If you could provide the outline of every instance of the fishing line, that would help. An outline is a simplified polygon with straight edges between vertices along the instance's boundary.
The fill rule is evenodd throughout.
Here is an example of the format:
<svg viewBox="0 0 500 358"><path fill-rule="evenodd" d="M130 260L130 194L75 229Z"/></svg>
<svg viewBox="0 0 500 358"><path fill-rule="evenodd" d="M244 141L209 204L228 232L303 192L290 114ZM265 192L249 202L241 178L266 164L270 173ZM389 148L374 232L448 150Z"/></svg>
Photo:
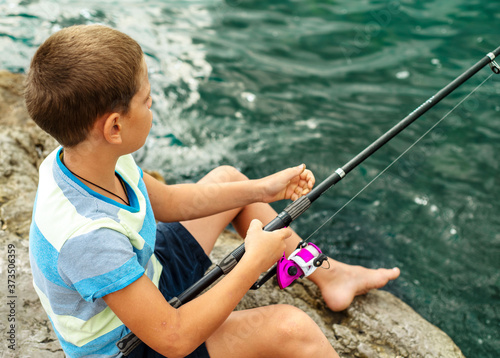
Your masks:
<svg viewBox="0 0 500 358"><path fill-rule="evenodd" d="M492 73L459 102L438 121L423 134L394 160L387 166L367 184L340 208L331 216L324 221L319 227L304 240L306 243L313 236L329 222L357 197L374 182L397 162L409 151L416 145L433 130L457 108L473 94L486 82L494 75Z"/></svg>

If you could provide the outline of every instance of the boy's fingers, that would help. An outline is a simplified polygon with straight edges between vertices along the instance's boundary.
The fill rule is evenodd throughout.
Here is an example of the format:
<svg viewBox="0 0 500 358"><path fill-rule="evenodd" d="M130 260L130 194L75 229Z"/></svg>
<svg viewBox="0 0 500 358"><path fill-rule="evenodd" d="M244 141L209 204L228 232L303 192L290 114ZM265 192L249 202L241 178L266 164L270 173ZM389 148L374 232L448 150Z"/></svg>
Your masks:
<svg viewBox="0 0 500 358"><path fill-rule="evenodd" d="M296 177L296 176L300 176L303 174L306 167L305 164L301 164L301 165L294 167L288 168L290 169L284 169L289 171L290 179L290 180Z"/></svg>
<svg viewBox="0 0 500 358"><path fill-rule="evenodd" d="M263 227L263 223L259 220L257 219L253 219L250 223L248 230L248 232L255 231L261 231Z"/></svg>
<svg viewBox="0 0 500 358"><path fill-rule="evenodd" d="M292 234L292 230L290 228L286 227L286 228L279 229L274 232L278 233L281 237L283 239L285 239L289 238Z"/></svg>
<svg viewBox="0 0 500 358"><path fill-rule="evenodd" d="M292 231L290 228L286 227L269 232L269 234L277 235L278 236L282 239L286 239L292 235ZM253 219L250 224L248 230L248 234L255 231L262 231L263 227L263 223L259 220L257 219Z"/></svg>
<svg viewBox="0 0 500 358"><path fill-rule="evenodd" d="M305 182L306 182L308 187L312 188L315 182L315 178L313 174L310 170L305 170L301 175L301 176Z"/></svg>

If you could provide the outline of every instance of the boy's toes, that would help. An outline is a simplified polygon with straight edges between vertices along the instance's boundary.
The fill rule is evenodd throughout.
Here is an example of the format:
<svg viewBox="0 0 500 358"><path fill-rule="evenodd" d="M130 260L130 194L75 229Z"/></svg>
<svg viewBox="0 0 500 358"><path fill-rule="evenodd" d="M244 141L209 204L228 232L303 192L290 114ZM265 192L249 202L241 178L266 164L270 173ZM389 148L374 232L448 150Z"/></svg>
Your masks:
<svg viewBox="0 0 500 358"><path fill-rule="evenodd" d="M392 269L384 269L382 268L377 270L378 273L381 274L381 275L385 281L383 284L384 286L388 281L396 279L400 275L400 271L399 268L396 267Z"/></svg>

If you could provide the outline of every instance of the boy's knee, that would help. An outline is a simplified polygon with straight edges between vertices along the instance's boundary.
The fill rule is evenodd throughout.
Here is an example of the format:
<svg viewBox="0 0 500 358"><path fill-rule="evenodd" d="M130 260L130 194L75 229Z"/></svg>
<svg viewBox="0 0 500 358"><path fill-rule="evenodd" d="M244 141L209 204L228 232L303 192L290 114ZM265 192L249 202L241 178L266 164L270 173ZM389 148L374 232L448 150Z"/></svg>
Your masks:
<svg viewBox="0 0 500 358"><path fill-rule="evenodd" d="M220 183L237 181L248 180L248 178L236 168L228 165L224 165L214 169L209 174L212 180Z"/></svg>
<svg viewBox="0 0 500 358"><path fill-rule="evenodd" d="M286 340L292 339L296 340L300 340L304 338L304 334L311 320L307 314L301 310L293 306L287 305L279 305L275 308L278 308L279 312L274 316L275 322L276 331L280 337Z"/></svg>
<svg viewBox="0 0 500 358"><path fill-rule="evenodd" d="M283 347L288 346L292 351L301 352L306 356L315 354L318 350L317 343L324 339L323 334L315 322L303 311L293 306L285 305L279 305L281 312L275 316L276 332L276 344Z"/></svg>

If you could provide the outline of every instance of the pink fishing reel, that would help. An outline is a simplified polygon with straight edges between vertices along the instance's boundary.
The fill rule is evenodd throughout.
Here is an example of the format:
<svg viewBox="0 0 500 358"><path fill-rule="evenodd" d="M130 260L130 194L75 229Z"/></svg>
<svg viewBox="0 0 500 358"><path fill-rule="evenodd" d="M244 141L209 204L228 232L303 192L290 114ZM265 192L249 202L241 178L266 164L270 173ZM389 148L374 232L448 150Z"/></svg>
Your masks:
<svg viewBox="0 0 500 358"><path fill-rule="evenodd" d="M276 274L279 287L283 289L289 286L294 281L299 278L306 277L313 273L317 268L321 266L327 257L315 244L302 241L299 244L296 250L287 259L284 254L277 264L277 272Z"/></svg>

